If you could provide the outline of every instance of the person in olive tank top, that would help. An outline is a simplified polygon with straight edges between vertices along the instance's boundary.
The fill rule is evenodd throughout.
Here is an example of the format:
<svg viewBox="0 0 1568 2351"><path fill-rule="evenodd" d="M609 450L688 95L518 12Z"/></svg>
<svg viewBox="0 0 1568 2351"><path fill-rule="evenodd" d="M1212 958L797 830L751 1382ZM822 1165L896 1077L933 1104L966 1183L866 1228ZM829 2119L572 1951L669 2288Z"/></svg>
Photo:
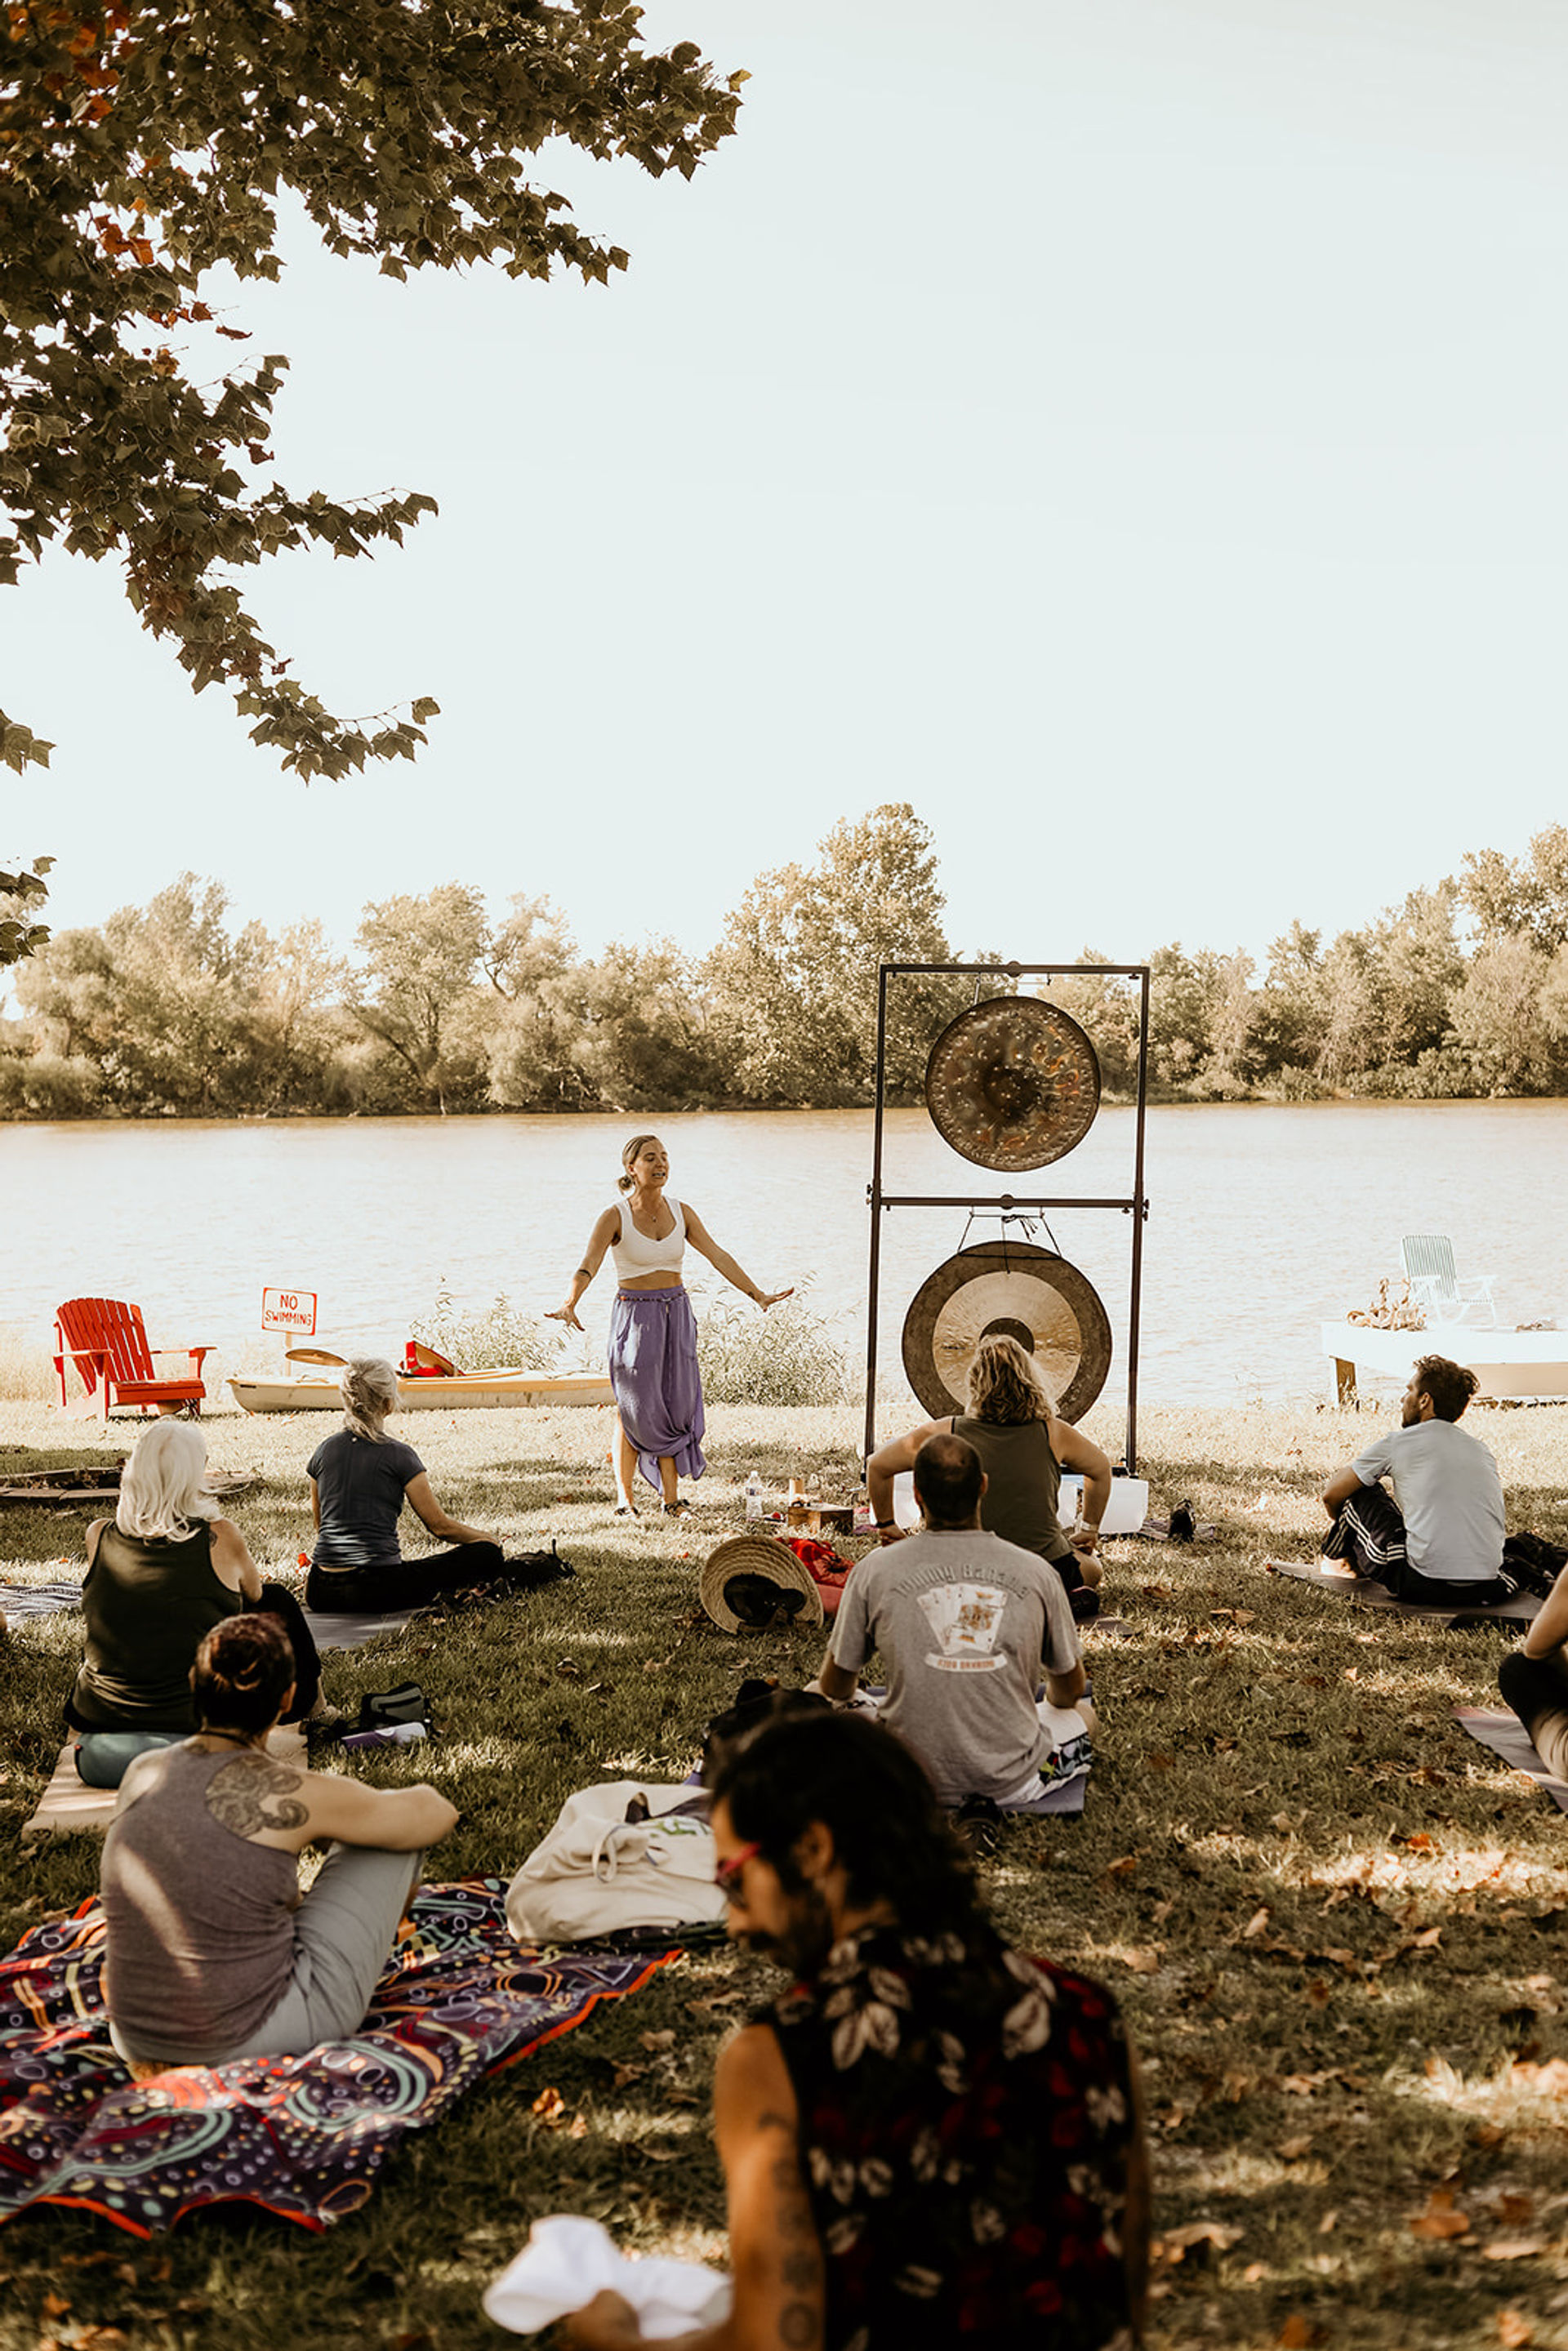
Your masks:
<svg viewBox="0 0 1568 2351"><path fill-rule="evenodd" d="M266 1610L280 1618L295 1660L295 1719L311 1710L319 1687L319 1659L298 1603L282 1584L265 1583L236 1526L219 1515L215 1498L202 1490L207 1451L204 1434L189 1423L164 1417L143 1435L123 1473L115 1519L92 1522L87 1532L88 1572L83 1585L84 1656L65 1710L68 1728L78 1734L77 1770L89 1786L117 1787L130 1761L152 1748L174 1743L195 1729L189 1677L197 1648L212 1627L248 1606Z"/></svg>
<svg viewBox="0 0 1568 2351"><path fill-rule="evenodd" d="M998 1332L981 1337L968 1368L968 1412L928 1422L880 1447L867 1465L868 1493L882 1543L901 1540L893 1511L893 1481L899 1473L912 1469L921 1447L932 1436L951 1432L966 1439L978 1455L988 1484L980 1507L982 1529L1038 1555L1056 1569L1068 1593L1073 1614L1082 1622L1098 1614L1103 1567L1097 1557L1100 1524L1111 1493L1111 1466L1104 1453L1057 1415L1035 1359L1017 1340ZM1057 1506L1063 1467L1083 1475L1082 1517L1070 1539L1060 1524Z"/></svg>

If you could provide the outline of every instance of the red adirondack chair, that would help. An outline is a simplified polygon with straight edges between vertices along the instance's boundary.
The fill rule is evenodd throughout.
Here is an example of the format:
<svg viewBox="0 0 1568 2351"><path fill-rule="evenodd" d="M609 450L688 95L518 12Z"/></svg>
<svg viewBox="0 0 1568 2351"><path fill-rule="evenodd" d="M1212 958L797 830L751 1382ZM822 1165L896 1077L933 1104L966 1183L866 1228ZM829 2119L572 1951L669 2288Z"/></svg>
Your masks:
<svg viewBox="0 0 1568 2351"><path fill-rule="evenodd" d="M158 1354L186 1358L184 1376L161 1376L156 1370L139 1305L103 1299L77 1299L61 1305L57 1317L55 1366L58 1376L60 1406L73 1416L86 1417L97 1413L106 1423L111 1405L148 1412L163 1404L188 1405L198 1417L205 1389L201 1374L204 1354L214 1351L212 1345L156 1351ZM82 1393L72 1397L68 1365L73 1366L82 1384Z"/></svg>

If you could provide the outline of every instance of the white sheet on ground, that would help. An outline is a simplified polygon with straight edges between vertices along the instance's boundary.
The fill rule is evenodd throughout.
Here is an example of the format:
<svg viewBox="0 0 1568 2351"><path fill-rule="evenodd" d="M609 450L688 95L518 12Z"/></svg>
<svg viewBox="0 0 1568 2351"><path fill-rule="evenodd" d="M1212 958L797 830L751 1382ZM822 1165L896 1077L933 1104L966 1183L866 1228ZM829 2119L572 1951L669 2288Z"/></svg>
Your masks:
<svg viewBox="0 0 1568 2351"><path fill-rule="evenodd" d="M593 2220L572 2216L554 2216L534 2222L528 2245L484 2293L483 2308L497 2324L519 2334L532 2334L582 2307L607 2288L622 2295L636 2312L644 2338L658 2340L723 2322L731 2308L731 2286L728 2277L692 2263L662 2258L633 2259L620 2252L604 2229Z"/></svg>

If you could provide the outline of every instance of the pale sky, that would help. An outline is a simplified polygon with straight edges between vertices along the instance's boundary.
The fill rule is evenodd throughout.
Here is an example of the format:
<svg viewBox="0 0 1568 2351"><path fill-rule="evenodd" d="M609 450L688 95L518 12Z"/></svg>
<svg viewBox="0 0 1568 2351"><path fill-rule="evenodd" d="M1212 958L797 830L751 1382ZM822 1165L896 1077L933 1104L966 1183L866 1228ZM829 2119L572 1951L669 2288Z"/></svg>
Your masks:
<svg viewBox="0 0 1568 2351"><path fill-rule="evenodd" d="M0 852L57 853L53 922L94 922L192 866L273 926L315 914L347 945L364 901L453 879L553 897L586 947L660 932L701 950L758 870L810 854L837 817L906 799L935 830L954 942L1041 960L1093 946L1127 960L1168 939L1260 952L1296 915L1332 933L1491 844L1514 852L1562 811L1568 280L1568 19L1558 0L657 0L648 29L752 72L739 130L690 183L551 154L538 174L633 258L609 288L432 274L400 287L289 237L285 287L243 289L231 316L295 363L277 412L282 476L297 490L427 489L443 511L371 564L290 559L241 582L299 675L345 716L431 692L444 707L421 761L305 789L250 745L218 690L194 700L170 653L141 635L113 573L57 557L0 599L0 705L58 744L49 776L0 781Z"/></svg>

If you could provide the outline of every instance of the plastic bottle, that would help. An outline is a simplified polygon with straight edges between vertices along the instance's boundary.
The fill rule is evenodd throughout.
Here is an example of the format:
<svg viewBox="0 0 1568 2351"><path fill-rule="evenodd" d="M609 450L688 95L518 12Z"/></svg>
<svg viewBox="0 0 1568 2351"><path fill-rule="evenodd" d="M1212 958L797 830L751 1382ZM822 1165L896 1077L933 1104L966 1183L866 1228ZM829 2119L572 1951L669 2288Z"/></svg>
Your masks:
<svg viewBox="0 0 1568 2351"><path fill-rule="evenodd" d="M745 1514L747 1520L760 1520L763 1514L763 1488L758 1475L755 1468L750 1473L745 1489L746 1503Z"/></svg>

